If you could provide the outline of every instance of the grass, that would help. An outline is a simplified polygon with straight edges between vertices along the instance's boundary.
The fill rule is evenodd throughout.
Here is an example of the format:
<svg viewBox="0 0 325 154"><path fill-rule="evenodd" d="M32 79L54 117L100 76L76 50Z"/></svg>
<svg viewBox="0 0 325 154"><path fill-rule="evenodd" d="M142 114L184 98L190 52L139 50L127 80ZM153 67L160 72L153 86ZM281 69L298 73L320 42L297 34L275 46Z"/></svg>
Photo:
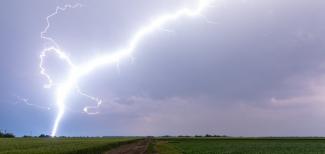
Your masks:
<svg viewBox="0 0 325 154"><path fill-rule="evenodd" d="M156 142L156 146L155 150L160 154L181 154L180 150L177 150L173 145L168 143L168 141L158 141Z"/></svg>
<svg viewBox="0 0 325 154"><path fill-rule="evenodd" d="M155 141L154 140L150 138L149 140L149 144L145 152L145 154L152 154L156 153L155 145Z"/></svg>
<svg viewBox="0 0 325 154"><path fill-rule="evenodd" d="M235 154L247 153L252 154L312 154L325 153L325 139L321 138L160 138L151 140L146 153L171 154ZM42 138L13 138L11 139L0 139L0 154L19 154L17 153L31 154L95 154L104 152L121 145L137 141L139 139L133 138Z"/></svg>
<svg viewBox="0 0 325 154"><path fill-rule="evenodd" d="M94 154L101 153L108 150L116 147L120 145L125 144L133 142L137 139L133 138L46 138L42 139L38 138L13 138L11 139L0 139L0 154L18 154L22 153L27 154L82 154Z"/></svg>
<svg viewBox="0 0 325 154"><path fill-rule="evenodd" d="M180 153L189 154L210 154L214 153L221 154L247 154L245 153L254 154L312 154L325 153L325 139L309 138L211 138L185 138L179 139L158 139L156 146L157 152L161 154L176 154Z"/></svg>

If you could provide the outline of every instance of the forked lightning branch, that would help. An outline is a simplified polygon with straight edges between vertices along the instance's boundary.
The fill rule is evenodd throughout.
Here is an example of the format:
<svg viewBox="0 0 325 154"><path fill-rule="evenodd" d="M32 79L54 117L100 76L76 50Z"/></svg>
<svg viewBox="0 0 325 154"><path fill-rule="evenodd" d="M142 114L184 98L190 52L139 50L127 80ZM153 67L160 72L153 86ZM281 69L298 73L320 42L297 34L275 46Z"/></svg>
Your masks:
<svg viewBox="0 0 325 154"><path fill-rule="evenodd" d="M96 68L108 65L114 65L120 61L131 57L133 52L135 52L138 45L146 36L153 33L161 28L165 24L169 22L175 21L183 17L201 17L205 18L202 14L204 10L208 9L212 4L216 0L198 0L197 5L195 9L186 8L182 8L171 13L165 14L158 16L153 20L150 23L144 24L144 26L133 34L128 42L125 47L119 50L115 51L107 51L108 54L99 56L88 60L84 63L79 64L75 64L68 55L67 52L62 50L57 42L51 37L47 35L47 33L51 26L51 18L57 15L61 12L71 9L77 8L83 6L80 4L70 5L66 5L62 7L57 7L53 13L46 17L47 24L45 28L41 33L41 37L45 42L51 45L43 49L40 55L40 72L48 81L44 88L53 88L55 92L56 103L58 110L56 118L53 126L51 135L52 137L56 136L62 117L64 117L66 100L69 95L72 91L76 91L83 96L88 98L97 103L96 106L90 107L85 107L84 111L89 114L97 114L89 111L90 108L95 108L100 106L103 100L89 95L83 92L82 91L77 84L79 79L87 75L96 70ZM69 73L67 78L62 82L56 83L52 78L50 74L44 64L47 56L50 54L48 53L54 53L61 59L68 64L69 68Z"/></svg>

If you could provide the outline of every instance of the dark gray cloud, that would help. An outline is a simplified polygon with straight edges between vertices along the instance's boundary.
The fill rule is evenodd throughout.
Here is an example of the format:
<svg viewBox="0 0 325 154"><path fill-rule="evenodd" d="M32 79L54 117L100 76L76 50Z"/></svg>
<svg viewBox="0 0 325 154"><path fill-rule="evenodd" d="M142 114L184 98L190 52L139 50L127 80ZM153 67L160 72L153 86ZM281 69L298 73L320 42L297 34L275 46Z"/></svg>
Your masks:
<svg viewBox="0 0 325 154"><path fill-rule="evenodd" d="M298 92L299 85L287 81L296 75L308 77L322 72L320 66L324 60L323 51L324 34L323 21L319 20L323 15L323 11L312 7L324 4L319 1L310 4L299 2L301 4L289 5L294 2L247 1L246 3L231 1L218 7L206 15L218 24L209 24L201 19L187 19L165 26L173 31L173 33L159 32L143 43L136 54L134 63L122 62L120 75L114 68L107 70L109 75L100 72L93 80L104 81L97 84L89 83L96 88L104 83L109 91L113 91L120 95L134 95L145 93L154 97L162 97L208 95L223 100L253 100L266 98L275 95L285 95ZM228 6L223 9L223 5Z"/></svg>

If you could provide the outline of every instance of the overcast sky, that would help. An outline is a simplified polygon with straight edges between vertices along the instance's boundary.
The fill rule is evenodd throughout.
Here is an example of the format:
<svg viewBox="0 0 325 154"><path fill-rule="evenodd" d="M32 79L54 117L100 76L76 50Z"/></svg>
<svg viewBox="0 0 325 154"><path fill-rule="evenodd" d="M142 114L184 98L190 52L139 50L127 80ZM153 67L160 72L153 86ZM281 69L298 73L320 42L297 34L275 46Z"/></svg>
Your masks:
<svg viewBox="0 0 325 154"><path fill-rule="evenodd" d="M139 45L132 59L120 62L118 67L114 65L101 68L80 80L80 86L85 92L103 99L103 105L97 110L101 114L89 115L82 112L83 107L94 103L78 95L72 93L67 102L67 109L57 135L77 136L82 135L167 135L223 134L237 136L325 136L325 17L325 0L216 0L215 5L204 12L204 17L184 17L177 21L167 24L159 30L145 38ZM94 1L88 0L71 1L55 0L50 1L36 0L25 1L13 0L0 1L0 17L1 21L0 32L1 52L0 61L0 128L21 135L27 134L37 135L44 133L50 134L57 111L53 89L43 89L46 79L39 74L39 55L45 43L40 38L40 33L46 25L45 17L52 13L58 5L82 3L84 7L66 11L51 19L52 24L48 34L56 40L76 64L80 64L92 57L121 48L126 45L134 32L159 15L177 10L182 7L195 8L196 0L98 0ZM58 81L66 77L66 64L52 56L46 65L54 79Z"/></svg>

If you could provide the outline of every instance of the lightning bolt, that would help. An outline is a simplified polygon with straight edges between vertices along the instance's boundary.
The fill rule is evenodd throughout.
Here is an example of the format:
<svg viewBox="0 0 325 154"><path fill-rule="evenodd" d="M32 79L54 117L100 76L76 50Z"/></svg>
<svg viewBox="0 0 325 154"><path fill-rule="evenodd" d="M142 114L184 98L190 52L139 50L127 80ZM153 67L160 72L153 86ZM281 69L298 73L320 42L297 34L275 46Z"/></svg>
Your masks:
<svg viewBox="0 0 325 154"><path fill-rule="evenodd" d="M15 96L17 100L16 103L22 103L26 105L40 109L51 110L51 108L49 107L43 106L36 104L30 103L29 99L28 98L24 98L20 96L16 95Z"/></svg>
<svg viewBox="0 0 325 154"><path fill-rule="evenodd" d="M182 8L172 13L159 16L138 30L131 38L128 43L126 47L108 54L102 55L94 58L83 63L79 65L75 65L67 54L60 47L56 41L52 38L46 35L51 26L50 21L51 18L68 9L72 9L77 8L83 6L80 4L70 5L66 5L63 7L57 7L53 13L46 17L47 26L45 28L41 33L41 38L50 44L51 46L44 48L40 55L40 74L46 78L48 82L44 87L47 88L55 88L56 104L58 108L58 112L55 120L51 135L53 137L55 137L61 120L64 114L65 110L65 101L68 95L74 90L83 96L97 103L97 105L93 107L85 107L84 112L91 114L97 114L95 113L90 113L89 109L98 107L102 104L102 100L98 98L89 95L85 93L79 88L78 84L78 80L84 76L90 73L96 69L103 66L115 64L122 60L128 58L132 58L133 51L134 53L138 45L146 36L154 32L159 29L164 25L169 22L175 21L182 17L194 17L199 16L208 19L201 14L207 8L212 5L215 0L198 0L196 9ZM60 59L67 63L70 69L69 75L64 81L56 84L48 73L44 65L45 58L49 53L53 53L57 55ZM212 21L207 21L210 23Z"/></svg>

